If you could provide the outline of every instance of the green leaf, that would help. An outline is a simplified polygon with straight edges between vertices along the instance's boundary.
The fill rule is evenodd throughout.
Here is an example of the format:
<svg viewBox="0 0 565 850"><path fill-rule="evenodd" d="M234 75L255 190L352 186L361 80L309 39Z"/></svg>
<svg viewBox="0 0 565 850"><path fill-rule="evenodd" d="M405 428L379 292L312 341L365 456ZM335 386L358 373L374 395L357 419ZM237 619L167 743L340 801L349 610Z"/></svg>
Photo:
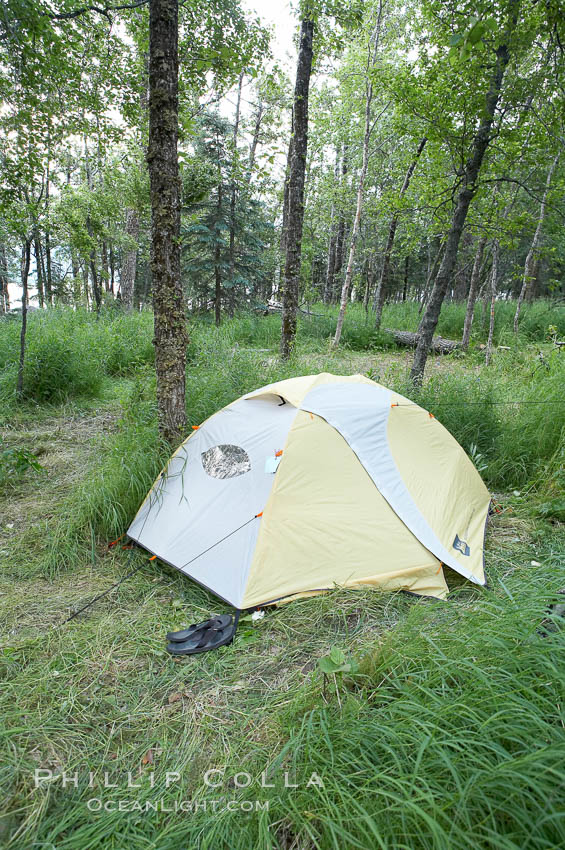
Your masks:
<svg viewBox="0 0 565 850"><path fill-rule="evenodd" d="M336 672L339 670L339 666L334 663L328 655L318 660L318 665L320 669L323 673L328 675Z"/></svg>
<svg viewBox="0 0 565 850"><path fill-rule="evenodd" d="M338 665L342 665L345 661L345 653L339 647L333 646L330 652L329 657L334 664Z"/></svg>
<svg viewBox="0 0 565 850"><path fill-rule="evenodd" d="M473 45L479 42L486 30L486 25L482 22L478 22L470 31L467 36L467 40L469 44Z"/></svg>
<svg viewBox="0 0 565 850"><path fill-rule="evenodd" d="M328 656L323 657L317 662L321 672L327 675L341 673L350 673L355 672L358 668L357 664L354 660L347 661L344 651L338 647L333 646Z"/></svg>

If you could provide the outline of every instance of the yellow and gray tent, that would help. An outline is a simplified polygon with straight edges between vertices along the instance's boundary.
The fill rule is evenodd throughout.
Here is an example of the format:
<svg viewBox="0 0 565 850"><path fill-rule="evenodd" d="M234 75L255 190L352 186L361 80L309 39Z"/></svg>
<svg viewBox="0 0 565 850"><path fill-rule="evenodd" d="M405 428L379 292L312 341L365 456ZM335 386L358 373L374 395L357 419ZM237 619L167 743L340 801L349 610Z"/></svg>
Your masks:
<svg viewBox="0 0 565 850"><path fill-rule="evenodd" d="M329 588L371 586L445 598L444 565L477 584L484 585L483 546L490 496L475 467L452 435L428 412L402 396L360 375L345 377L325 373L276 382L242 397L211 416L179 447L151 489L127 534L160 559L185 573L239 610L321 592Z"/></svg>

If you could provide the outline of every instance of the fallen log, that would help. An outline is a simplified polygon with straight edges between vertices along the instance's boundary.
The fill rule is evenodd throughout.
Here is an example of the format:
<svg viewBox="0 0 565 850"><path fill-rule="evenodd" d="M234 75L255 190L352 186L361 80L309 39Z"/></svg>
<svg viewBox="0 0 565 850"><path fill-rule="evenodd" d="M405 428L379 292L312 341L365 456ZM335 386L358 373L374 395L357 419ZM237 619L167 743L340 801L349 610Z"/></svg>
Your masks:
<svg viewBox="0 0 565 850"><path fill-rule="evenodd" d="M430 348L435 353L448 354L460 348L461 343L459 342L437 336L434 336ZM398 345L412 347L416 347L419 335L413 332L403 331L386 328L385 331L391 334Z"/></svg>
<svg viewBox="0 0 565 850"><path fill-rule="evenodd" d="M264 316L270 313L282 313L283 305L275 304L267 304L265 305L258 305L253 308L255 311L262 312ZM325 318L327 317L322 314L313 313L313 312L305 310L299 307L298 310L299 313L308 317Z"/></svg>

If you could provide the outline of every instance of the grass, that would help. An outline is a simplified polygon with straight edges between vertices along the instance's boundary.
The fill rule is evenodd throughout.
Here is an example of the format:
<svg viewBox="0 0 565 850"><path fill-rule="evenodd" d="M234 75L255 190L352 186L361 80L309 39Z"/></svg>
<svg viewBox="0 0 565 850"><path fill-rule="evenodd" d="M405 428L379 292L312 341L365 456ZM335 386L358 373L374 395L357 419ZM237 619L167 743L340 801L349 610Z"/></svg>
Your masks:
<svg viewBox="0 0 565 850"><path fill-rule="evenodd" d="M257 850L325 850L374 847L437 850L556 848L564 846L564 629L543 636L537 631L547 606L565 586L565 531L557 507L563 491L564 421L558 406L531 404L495 405L499 400L548 401L562 398L565 360L541 337L497 351L488 370L477 346L464 358L432 358L420 400L479 458L485 479L503 506L488 530L486 563L489 591L447 577L453 591L447 603L370 591L336 591L269 611L260 622L242 621L234 645L190 659L172 660L164 651L164 632L225 609L214 596L140 552L105 545L123 531L166 455L155 428L154 380L148 356L141 356L150 333L149 317L102 317L99 326L83 315L63 315L64 339L83 341L94 358L122 350L121 335L130 333L130 351L104 359L97 392L16 404L9 398L4 413L4 444L34 452L46 472L22 471L3 484L0 531L2 629L0 705L0 781L4 797L0 820L0 845L23 850L38 848ZM328 351L327 323L318 336L312 320L304 319L295 356L282 366L276 356L278 317L239 316L218 330L201 321L192 325L187 378L189 423L196 424L240 394L277 378L323 370L344 374L362 371L405 393L411 353L382 347ZM323 681L316 662L335 644L359 662L359 672L337 683ZM159 811L89 811L89 800L164 801ZM140 572L75 620L61 627L66 616L139 564ZM0 325L0 347L9 370L14 325ZM35 328L42 346L60 317L45 316ZM55 778L34 788L35 769L52 770ZM204 773L219 768L217 789L205 785ZM63 788L60 772L78 773L77 783ZM237 787L237 774L249 774L250 788ZM181 775L166 788L166 771ZM173 810L182 801L191 801L187 812ZM104 771L117 788L103 788ZM306 784L314 772L324 786Z"/></svg>
<svg viewBox="0 0 565 850"><path fill-rule="evenodd" d="M124 314L108 308L97 321L92 314L80 309L74 310L62 308L31 313L28 318L27 342L23 384L25 400L41 404L58 403L71 398L95 397L99 395L105 376L117 376L130 374L143 365L153 362L152 331L152 316L148 313ZM0 399L7 405L13 406L16 373L19 356L19 339L21 322L10 317L0 320Z"/></svg>

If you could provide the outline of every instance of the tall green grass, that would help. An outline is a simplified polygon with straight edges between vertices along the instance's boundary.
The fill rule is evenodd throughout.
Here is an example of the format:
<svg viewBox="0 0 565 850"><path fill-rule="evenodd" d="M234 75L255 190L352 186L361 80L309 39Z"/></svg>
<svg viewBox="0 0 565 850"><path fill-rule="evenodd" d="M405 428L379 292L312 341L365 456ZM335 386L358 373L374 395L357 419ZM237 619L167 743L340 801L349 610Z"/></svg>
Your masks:
<svg viewBox="0 0 565 850"><path fill-rule="evenodd" d="M162 653L162 637L173 615L165 591L171 585L200 620L212 601L200 588L149 566L116 596L64 630L28 638L19 650L0 659L7 672L2 716L10 745L0 775L16 815L9 829L20 827L26 842L13 847L56 846L58 850L143 848L217 850L331 850L379 848L385 850L557 850L565 845L565 701L565 629L555 617L556 630L544 637L538 630L547 606L565 581L564 534L555 540L548 536L516 558L516 547L495 546L489 561L492 590L461 590L446 604L369 591L340 593L293 603L269 614L253 631L242 623L233 646L175 664ZM359 672L338 683L324 683L315 663L331 642L342 643L359 660ZM34 790L32 779L39 752L48 764L79 774L79 786L63 788L60 779ZM90 799L164 802L158 812L87 811L86 802ZM211 767L225 771L217 788L205 787L203 776ZM263 807L257 811L228 810L226 803L258 800ZM181 771L181 781L165 788L165 771ZM244 772L253 779L249 788L238 788L233 777ZM195 801L193 811L174 811L176 801ZM542 565L527 569L521 562L535 553ZM105 770L118 789L99 787ZM87 788L88 769L96 772L96 787ZM141 788L126 788L127 770ZM142 763L149 748L156 763ZM323 784L306 784L315 772ZM148 774L154 770L157 784L151 788ZM32 727L21 723L22 710Z"/></svg>
<svg viewBox="0 0 565 850"><path fill-rule="evenodd" d="M117 430L111 439L100 440L100 449L89 473L69 496L55 521L49 524L47 536L47 550L43 564L44 570L50 577L87 559L96 564L98 544L101 538L105 542L118 537L125 531L170 453L170 448L160 440L157 428L154 375L146 370L139 374L121 404L122 413L117 422Z"/></svg>
<svg viewBox="0 0 565 850"><path fill-rule="evenodd" d="M396 347L386 328L413 331L417 330L421 317L418 302L385 304L380 332L374 331L372 313L366 314L361 303L349 304L341 339L341 346L356 351L384 350ZM518 335L513 333L513 323L516 306L514 301L498 301L495 306L494 344L518 347L531 342L544 343L549 339L548 332L551 325L561 338L565 337L565 305L555 301L541 300L523 306ZM246 313L238 316L227 323L231 340L243 345L277 349L280 341L280 316L276 314L263 315ZM329 341L334 337L337 319L337 307L320 304L314 304L309 315L301 313L298 319L298 345L315 340ZM466 307L465 303L449 302L443 305L436 334L455 340L462 338ZM485 343L488 335L488 316L481 302L475 308L471 339L472 343Z"/></svg>
<svg viewBox="0 0 565 850"><path fill-rule="evenodd" d="M130 374L140 367L153 361L152 330L152 316L148 313L126 314L114 310L104 311L99 319L87 311L61 308L29 313L23 383L23 396L25 400L40 403L58 403L71 398L94 397L99 394L104 377ZM0 398L9 404L14 400L20 340L21 321L10 317L0 321Z"/></svg>
<svg viewBox="0 0 565 850"><path fill-rule="evenodd" d="M238 848L373 848L411 850L444 850L552 848L565 847L565 752L564 723L565 671L561 662L565 646L565 627L545 638L536 631L549 598L565 579L565 560L561 558L552 577L519 575L502 595L483 593L480 603L466 608L440 603L434 614L424 606L413 606L407 618L361 659L359 674L349 678L338 700L331 685L323 698L319 673L276 715L280 738L288 740L275 757L265 748L241 768L236 752L227 764L227 776L243 768L253 775L266 769L271 781L286 770L298 787L292 790L260 789L260 799L269 801L269 811L249 818L225 810L213 819L198 814L187 823L176 825L175 838L189 845L198 840L201 850L230 847L230 836L238 834ZM321 778L324 787L306 785L313 772ZM162 846L174 847L172 835ZM239 791L238 799L250 797Z"/></svg>
<svg viewBox="0 0 565 850"><path fill-rule="evenodd" d="M419 391L415 391L407 380L400 380L394 387L433 413L471 455L479 451L486 466L482 473L488 486L494 489L510 489L521 486L539 477L565 442L565 399L562 392L565 381L565 360L559 351L550 352L541 368L534 355L524 356L521 352L503 351L496 354L492 368L471 373L462 368L441 374L433 374Z"/></svg>
<svg viewBox="0 0 565 850"><path fill-rule="evenodd" d="M550 300L539 300L529 304L525 304L522 309L518 336L514 336L513 323L516 306L515 301L498 301L495 305L494 343L507 345L522 344L529 342L541 343L548 339L548 328L553 325L561 338L565 338L565 304ZM413 331L417 329L421 316L418 305L413 302L387 304L383 313L382 326ZM449 302L443 305L436 333L451 339L460 340L462 336L466 307L465 303ZM481 302L475 305L471 340L478 343L487 341L489 317ZM362 310L361 305L353 305L357 315L361 316Z"/></svg>
<svg viewBox="0 0 565 850"><path fill-rule="evenodd" d="M104 378L132 374L136 369L153 362L153 319L149 312L125 314L116 309L105 309L99 319L82 309L58 308L29 314L24 376L24 399L38 403L58 403L71 398L98 396ZM541 301L524 306L518 338L512 332L514 303L500 301L496 306L495 343L519 348L529 341L546 342L550 325L556 328L559 335L565 336L565 306ZM221 332L225 345L264 349L277 353L280 336L280 316L246 313L224 322ZM342 336L341 347L355 351L379 351L396 348L393 340L386 330L375 332L370 315L366 316L361 305L352 303L349 308ZM17 366L19 357L20 320L7 317L0 322L0 399L6 404L14 404ZM299 315L297 351L325 349L335 332L337 309L314 304L311 315ZM416 330L420 318L416 302L386 305L382 327ZM437 332L457 340L462 334L465 305L452 303L443 307ZM213 334L210 317L190 323L192 340L188 350L189 363L197 354L204 336ZM482 307L477 305L472 338L477 342L486 339L486 330L481 322Z"/></svg>

